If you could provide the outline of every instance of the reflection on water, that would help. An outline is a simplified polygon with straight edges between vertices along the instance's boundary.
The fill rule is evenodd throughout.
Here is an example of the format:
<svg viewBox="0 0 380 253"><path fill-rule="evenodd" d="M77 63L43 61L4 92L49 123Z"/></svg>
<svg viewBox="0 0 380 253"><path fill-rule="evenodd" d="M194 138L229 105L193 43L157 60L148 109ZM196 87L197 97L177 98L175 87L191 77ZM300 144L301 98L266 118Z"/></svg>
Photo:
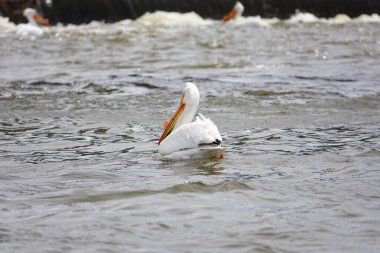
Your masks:
<svg viewBox="0 0 380 253"><path fill-rule="evenodd" d="M190 15L158 13L148 14L139 20L105 24L95 22L81 26L51 27L38 41L15 37L16 26L0 19L0 136L0 192L1 199L0 252L89 252L119 252L138 251L151 252L224 251L247 252L372 252L377 249L377 239L380 234L379 206L380 118L378 58L379 35L378 16L324 20L300 14L286 21L248 17L227 25ZM197 82L201 93L200 112L211 118L218 126L227 149L225 159L171 161L162 159L157 152L157 141L163 130L162 120L173 114L185 81Z"/></svg>

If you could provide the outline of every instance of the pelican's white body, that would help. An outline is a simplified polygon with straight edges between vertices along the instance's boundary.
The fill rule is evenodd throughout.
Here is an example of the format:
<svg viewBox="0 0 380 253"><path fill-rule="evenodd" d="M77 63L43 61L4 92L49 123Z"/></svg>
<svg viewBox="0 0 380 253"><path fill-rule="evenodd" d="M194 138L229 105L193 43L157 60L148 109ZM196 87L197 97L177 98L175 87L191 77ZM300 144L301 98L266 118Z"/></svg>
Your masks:
<svg viewBox="0 0 380 253"><path fill-rule="evenodd" d="M34 40L35 39L43 35L44 31L41 27L39 27L37 23L33 17L37 12L33 9L29 8L27 8L23 11L23 15L27 18L28 22L27 24L21 24L17 26L16 35L21 38L26 38Z"/></svg>
<svg viewBox="0 0 380 253"><path fill-rule="evenodd" d="M181 150L198 148L202 144L210 144L217 140L223 141L216 126L210 119L206 119L203 115L200 114L195 121L187 124L182 125L172 132L168 137L163 140L159 146L159 153L162 155L168 155L176 152Z"/></svg>
<svg viewBox="0 0 380 253"><path fill-rule="evenodd" d="M218 159L223 154L224 150L221 146L222 138L215 124L209 119L200 114L197 116L195 122L193 119L196 113L199 103L199 92L196 86L192 83L186 83L186 87L184 90L184 100L185 108L172 131L160 144L158 149L160 154L168 158L173 159L205 158L217 157Z"/></svg>
<svg viewBox="0 0 380 253"><path fill-rule="evenodd" d="M20 38L27 38L33 40L34 40L42 36L44 32L42 28L35 26L31 24L21 24L17 26L16 35Z"/></svg>

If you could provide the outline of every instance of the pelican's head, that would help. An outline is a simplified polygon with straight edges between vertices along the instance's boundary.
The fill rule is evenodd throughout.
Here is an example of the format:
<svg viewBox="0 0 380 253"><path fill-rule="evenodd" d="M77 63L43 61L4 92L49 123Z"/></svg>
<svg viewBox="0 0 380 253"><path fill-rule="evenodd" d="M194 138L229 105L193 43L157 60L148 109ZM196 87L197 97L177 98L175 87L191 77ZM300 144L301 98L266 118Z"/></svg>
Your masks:
<svg viewBox="0 0 380 253"><path fill-rule="evenodd" d="M36 10L31 8L26 8L23 12L23 14L27 19L29 23L38 26L50 26L49 22L48 20L43 18L42 16L38 14Z"/></svg>
<svg viewBox="0 0 380 253"><path fill-rule="evenodd" d="M32 16L37 13L35 9L30 8L26 8L25 10L24 8L23 14L25 17Z"/></svg>
<svg viewBox="0 0 380 253"><path fill-rule="evenodd" d="M198 106L199 104L200 96L199 91L195 84L190 82L185 83L185 87L182 93L181 103L182 103L189 106L191 105L195 105Z"/></svg>
<svg viewBox="0 0 380 253"><path fill-rule="evenodd" d="M244 7L240 2L236 2L236 3L233 8L228 14L223 17L223 19L225 22L230 20L239 18L243 13L244 9Z"/></svg>
<svg viewBox="0 0 380 253"><path fill-rule="evenodd" d="M169 122L165 127L165 129L161 136L159 140L158 145L173 131L177 129L180 126L192 122L196 112L199 104L200 96L199 91L195 84L191 83L192 82L187 82L185 87L182 93L181 100L177 110Z"/></svg>

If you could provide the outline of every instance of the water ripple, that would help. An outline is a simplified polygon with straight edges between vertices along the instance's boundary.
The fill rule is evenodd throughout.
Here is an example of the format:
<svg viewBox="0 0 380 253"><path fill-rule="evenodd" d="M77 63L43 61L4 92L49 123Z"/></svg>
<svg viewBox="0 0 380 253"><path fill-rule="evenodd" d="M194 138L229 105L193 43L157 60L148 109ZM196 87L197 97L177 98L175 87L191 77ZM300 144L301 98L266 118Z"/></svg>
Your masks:
<svg viewBox="0 0 380 253"><path fill-rule="evenodd" d="M271 152L285 154L308 155L324 151L329 152L335 152L359 146L367 147L379 149L380 128L374 126L369 128L360 127L354 128L341 127L308 129L255 129L228 133L226 137L226 142L231 149L240 152L245 152L266 153Z"/></svg>
<svg viewBox="0 0 380 253"><path fill-rule="evenodd" d="M68 194L47 196L38 199L51 201L56 202L62 204L68 204L86 202L96 202L131 198L148 196L158 194L170 194L193 193L202 193L211 194L219 192L233 191L240 190L253 190L254 188L244 183L236 181L225 181L220 183L212 184L208 184L201 182L190 182L182 184L175 185L167 188L157 190L143 189L139 190L117 191L106 192L96 193L91 193L87 190L84 191L80 190L75 191Z"/></svg>

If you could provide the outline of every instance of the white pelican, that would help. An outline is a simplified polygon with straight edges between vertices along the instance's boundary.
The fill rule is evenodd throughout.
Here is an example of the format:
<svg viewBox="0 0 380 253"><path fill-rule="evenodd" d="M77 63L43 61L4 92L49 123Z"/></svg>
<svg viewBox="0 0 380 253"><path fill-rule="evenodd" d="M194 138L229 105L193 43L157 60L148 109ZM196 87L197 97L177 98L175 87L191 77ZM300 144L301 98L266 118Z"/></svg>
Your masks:
<svg viewBox="0 0 380 253"><path fill-rule="evenodd" d="M232 9L228 14L223 17L224 22L226 22L230 20L235 20L242 16L244 10L244 6L239 2L236 2L236 3Z"/></svg>
<svg viewBox="0 0 380 253"><path fill-rule="evenodd" d="M224 148L221 146L222 138L215 124L209 119L200 114L197 116L195 122L193 119L196 113L199 104L200 96L198 89L194 83L187 82L182 94L181 100L178 109L169 122L164 120L164 127L165 129L160 138L158 144L159 145L158 149L160 154L168 158L173 159L207 158L223 158Z"/></svg>
<svg viewBox="0 0 380 253"><path fill-rule="evenodd" d="M16 32L16 34L20 37L24 37L32 39L36 39L36 38L41 36L44 32L44 30L39 26L50 26L49 21L38 14L36 10L31 8L27 8L23 11L23 15L27 18L28 22L27 24L22 24L18 25Z"/></svg>

